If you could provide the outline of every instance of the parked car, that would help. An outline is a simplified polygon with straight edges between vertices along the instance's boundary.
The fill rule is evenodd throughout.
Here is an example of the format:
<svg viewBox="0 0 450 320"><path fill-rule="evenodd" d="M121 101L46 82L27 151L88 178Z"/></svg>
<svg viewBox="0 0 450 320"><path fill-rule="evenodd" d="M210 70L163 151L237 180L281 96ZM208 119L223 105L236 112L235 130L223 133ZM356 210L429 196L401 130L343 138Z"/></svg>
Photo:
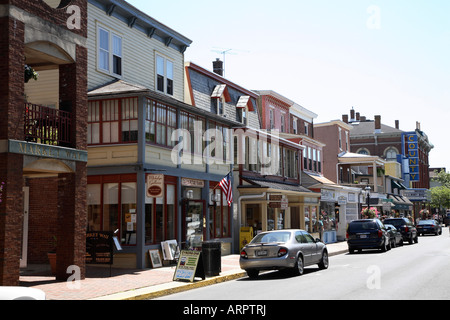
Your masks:
<svg viewBox="0 0 450 320"><path fill-rule="evenodd" d="M388 224L384 224L384 225L386 229L389 234L391 243L391 247L394 248L398 246L403 246L403 237L400 231L392 225Z"/></svg>
<svg viewBox="0 0 450 320"><path fill-rule="evenodd" d="M390 218L384 220L384 223L394 225L401 233L403 237L403 241L407 241L410 244L414 243L418 243L418 235L416 227L414 225L409 219L405 218Z"/></svg>
<svg viewBox="0 0 450 320"><path fill-rule="evenodd" d="M353 254L355 250L372 249L380 249L384 252L391 248L390 240L390 236L382 222L378 219L363 219L361 220L355 220L350 222L347 229L347 240L349 251L349 253Z"/></svg>
<svg viewBox="0 0 450 320"><path fill-rule="evenodd" d="M446 227L450 225L450 213L446 213L446 215L444 217L444 223Z"/></svg>
<svg viewBox="0 0 450 320"><path fill-rule="evenodd" d="M240 267L245 270L250 278L256 278L261 270L278 270L289 269L293 271L295 275L302 275L304 272L304 267L316 264L318 264L320 269L327 269L329 264L327 246L319 239L314 239L307 231L296 229L291 230L280 230L264 232L259 234L248 244L241 250L240 257Z"/></svg>
<svg viewBox="0 0 450 320"><path fill-rule="evenodd" d="M430 234L441 235L442 233L442 228L439 223L435 220L420 220L416 227L417 228L417 232L421 235Z"/></svg>
<svg viewBox="0 0 450 320"><path fill-rule="evenodd" d="M46 300L46 293L41 290L33 288L23 287L0 286L0 300Z"/></svg>

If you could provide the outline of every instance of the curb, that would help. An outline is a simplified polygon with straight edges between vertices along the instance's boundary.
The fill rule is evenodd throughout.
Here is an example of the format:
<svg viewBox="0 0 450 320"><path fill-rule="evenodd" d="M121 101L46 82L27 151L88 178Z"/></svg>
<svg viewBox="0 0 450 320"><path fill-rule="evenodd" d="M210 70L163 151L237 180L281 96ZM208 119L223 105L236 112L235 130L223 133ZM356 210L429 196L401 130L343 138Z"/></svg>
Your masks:
<svg viewBox="0 0 450 320"><path fill-rule="evenodd" d="M181 282L174 282L136 289L118 293L95 298L88 300L149 300L173 294L187 291L216 284L234 280L247 276L246 272L242 270L236 270L232 271L228 271L226 274L191 283ZM329 253L329 256L334 256L347 253L349 249L344 249Z"/></svg>

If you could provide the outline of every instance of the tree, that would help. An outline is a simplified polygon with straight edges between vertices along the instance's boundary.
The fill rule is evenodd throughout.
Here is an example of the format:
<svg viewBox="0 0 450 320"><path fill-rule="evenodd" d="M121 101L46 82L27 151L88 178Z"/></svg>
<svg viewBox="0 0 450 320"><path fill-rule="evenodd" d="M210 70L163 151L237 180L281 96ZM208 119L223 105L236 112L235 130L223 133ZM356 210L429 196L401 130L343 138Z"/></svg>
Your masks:
<svg viewBox="0 0 450 320"><path fill-rule="evenodd" d="M450 173L448 173L444 170L437 172L436 170L436 177L432 178L435 181L439 182L442 186L431 188L431 206L440 210L450 208Z"/></svg>

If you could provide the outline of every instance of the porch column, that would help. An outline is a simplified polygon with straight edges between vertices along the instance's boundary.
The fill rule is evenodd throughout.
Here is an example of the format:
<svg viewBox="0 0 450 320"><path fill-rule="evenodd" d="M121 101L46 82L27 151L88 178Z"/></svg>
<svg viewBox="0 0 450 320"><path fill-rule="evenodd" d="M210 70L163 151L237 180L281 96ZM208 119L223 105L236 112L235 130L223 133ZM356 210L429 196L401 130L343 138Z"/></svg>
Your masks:
<svg viewBox="0 0 450 320"><path fill-rule="evenodd" d="M378 188L377 173L377 166L375 161L373 164L373 174L374 188L374 192L376 193L378 192Z"/></svg>
<svg viewBox="0 0 450 320"><path fill-rule="evenodd" d="M2 184L2 190L0 193L0 280L0 286L19 286L20 268L21 248L23 220L23 196L22 192L23 184L23 156L19 155L5 153L0 155L0 184Z"/></svg>
<svg viewBox="0 0 450 320"><path fill-rule="evenodd" d="M57 243L57 265L56 276L57 280L65 281L73 274L67 274L67 268L70 266L76 266L80 268L80 280L85 279L86 269L85 261L86 247L87 206L86 199L87 188L86 167L86 163L76 163L76 173L64 174L59 174L58 185L58 220Z"/></svg>
<svg viewBox="0 0 450 320"><path fill-rule="evenodd" d="M24 66L25 62L24 47L24 22L5 16L0 18L0 65L0 152L6 152L7 139L23 140L24 134L23 124L24 120ZM23 179L23 156L5 153L0 153L0 184L4 182L0 197L0 286L15 286L19 285L21 245L23 217L23 197L22 193Z"/></svg>

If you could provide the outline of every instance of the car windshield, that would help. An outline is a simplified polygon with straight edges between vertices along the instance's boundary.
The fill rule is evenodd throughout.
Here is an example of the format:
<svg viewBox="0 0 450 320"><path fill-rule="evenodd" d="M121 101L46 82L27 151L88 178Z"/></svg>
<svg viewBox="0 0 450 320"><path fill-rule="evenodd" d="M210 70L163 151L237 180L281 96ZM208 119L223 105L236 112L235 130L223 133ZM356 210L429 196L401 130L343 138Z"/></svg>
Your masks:
<svg viewBox="0 0 450 320"><path fill-rule="evenodd" d="M259 243L283 242L287 242L290 238L291 234L290 232L272 232L270 233L263 233L256 236L251 242L252 244Z"/></svg>
<svg viewBox="0 0 450 320"><path fill-rule="evenodd" d="M394 226L390 224L385 224L386 229L387 228L391 228L392 230L396 230L395 226Z"/></svg>
<svg viewBox="0 0 450 320"><path fill-rule="evenodd" d="M348 231L352 232L356 231L365 230L373 230L377 229L377 225L375 222L371 221L354 221L349 224L349 228Z"/></svg>
<svg viewBox="0 0 450 320"><path fill-rule="evenodd" d="M425 225L434 224L434 221L432 220L421 220L420 222L419 220L419 225Z"/></svg>
<svg viewBox="0 0 450 320"><path fill-rule="evenodd" d="M406 224L406 222L402 219L388 219L384 221L385 224L389 224L393 225L397 228L398 228Z"/></svg>

